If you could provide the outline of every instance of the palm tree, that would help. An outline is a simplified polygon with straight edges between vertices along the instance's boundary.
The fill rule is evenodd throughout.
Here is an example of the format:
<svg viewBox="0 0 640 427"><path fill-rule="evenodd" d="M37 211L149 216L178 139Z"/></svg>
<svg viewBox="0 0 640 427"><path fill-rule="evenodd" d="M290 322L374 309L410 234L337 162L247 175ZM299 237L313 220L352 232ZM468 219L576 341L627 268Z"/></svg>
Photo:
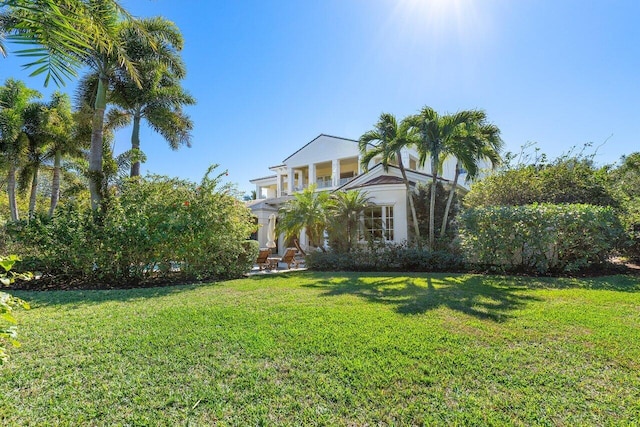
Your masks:
<svg viewBox="0 0 640 427"><path fill-rule="evenodd" d="M486 114L482 111L477 111L473 121L466 124L463 132L456 138L451 139L444 151L446 155L442 157L442 162L448 156L454 156L456 160L454 180L449 192L440 233L441 238L445 236L448 217L462 167L467 171L466 181L470 181L477 177L480 170L479 164L482 160L489 162L494 169L501 161L500 154L503 144L498 127L492 124L486 123Z"/></svg>
<svg viewBox="0 0 640 427"><path fill-rule="evenodd" d="M330 200L329 194L325 192L315 192L316 185L312 184L301 192L295 193L294 198L285 203L279 210L279 220L277 226L277 233L284 233L287 239L298 237L303 230L305 229L311 245L319 247L324 251L324 232L327 226L328 218L327 213Z"/></svg>
<svg viewBox="0 0 640 427"><path fill-rule="evenodd" d="M50 218L53 214L58 204L60 194L62 161L63 157L79 158L82 154L82 142L76 136L76 127L74 118L71 109L71 104L68 95L55 92L48 106L49 119L48 121L50 138L51 138L48 157L53 158L53 166L51 188L51 195L49 213Z"/></svg>
<svg viewBox="0 0 640 427"><path fill-rule="evenodd" d="M9 202L11 221L19 221L19 215L16 197L16 174L24 159L28 141L23 131L25 119L25 113L32 99L40 96L39 92L26 87L23 82L12 79L8 79L0 89L0 149L1 159L7 169L7 190Z"/></svg>
<svg viewBox="0 0 640 427"><path fill-rule="evenodd" d="M23 132L27 142L25 160L20 170L19 177L19 188L23 191L30 187L28 214L29 221L34 217L36 208L38 181L40 168L46 161L48 157L48 144L50 140L48 133L48 112L45 104L41 102L36 103L32 103L25 109L24 118Z"/></svg>
<svg viewBox="0 0 640 427"><path fill-rule="evenodd" d="M442 163L442 156L450 144L463 133L467 123L472 123L477 116L478 111L462 111L454 114L441 116L431 107L425 106L418 114L410 117L406 120L417 133L418 140L416 145L419 153L419 165L423 167L428 158L430 161L432 179L431 186L435 188ZM433 250L435 246L435 201L436 191L431 191L429 226L429 248Z"/></svg>
<svg viewBox="0 0 640 427"><path fill-rule="evenodd" d="M18 56L27 57L31 62L25 65L29 68L35 68L32 75L45 74L45 87L51 79L59 86L71 78L77 76L76 70L82 66L81 57L86 49L91 48L90 39L95 39L107 49L111 42L105 38L102 23L87 16L87 11L91 8L99 9L99 4L90 5L91 0L38 0L36 4L33 0L2 0L0 4L0 33L10 41L31 45L14 53ZM5 45L0 45L0 51L6 56Z"/></svg>
<svg viewBox="0 0 640 427"><path fill-rule="evenodd" d="M342 242L346 244L345 248L346 252L350 251L354 242L358 240L358 228L361 215L367 207L371 206L371 199L366 192L362 192L357 190L350 190L350 191L334 193L331 197L331 203L329 206L329 212L331 216L330 224L333 232L340 236L332 240Z"/></svg>
<svg viewBox="0 0 640 427"><path fill-rule="evenodd" d="M58 83L75 75L75 70L82 65L87 66L98 74L98 84L96 90L89 161L89 188L91 196L91 205L94 210L100 206L103 196L103 130L109 80L116 68L126 70L134 81L139 82L139 74L126 49L126 37L136 34L147 41L152 48L156 41L162 39L165 35L149 33L130 17L116 0L44 0L36 7L28 0L7 0L5 4L10 7L9 14L13 20L8 27L21 42L37 46L35 48L18 51L18 55L40 58L26 65L28 67L37 67L33 74L47 72L46 84L50 76Z"/></svg>
<svg viewBox="0 0 640 427"><path fill-rule="evenodd" d="M417 240L420 236L413 194L402 160L401 149L417 143L414 133L411 130L411 122L408 120L403 120L399 126L396 119L392 114L386 113L382 113L373 130L371 130L362 135L359 140L359 149L361 153L361 166L366 171L371 160L376 157L380 157L382 166L387 173L390 163L396 162L401 172L405 186L412 216L414 230Z"/></svg>
<svg viewBox="0 0 640 427"><path fill-rule="evenodd" d="M101 193L107 195L109 186L122 177L124 168L129 169L132 163L132 153L128 151L113 158L113 146L115 142L115 132L128 124L128 118L121 115L119 111L112 109L106 115L104 123L103 142L103 175ZM92 136L92 120L94 115L93 102L93 93L82 88L87 79L82 79L76 98L77 107L74 113L74 129L73 138L78 148L81 152L82 160L76 164L78 170L88 181L90 177L89 168L89 154L84 148L89 147ZM89 97L83 99L83 94Z"/></svg>
<svg viewBox="0 0 640 427"><path fill-rule="evenodd" d="M140 74L139 85L125 72L116 72L113 82L109 100L121 108L121 114L128 116L133 123L131 145L134 154L140 151L140 141L139 134L141 121L143 117L151 127L165 138L173 150L178 149L180 145L190 146L190 132L194 126L189 117L181 110L184 105L194 105L196 101L181 87L180 80L187 74L179 53L183 45L182 35L173 23L162 18L153 18L141 21L144 28L172 36L158 40L155 51L151 49L138 37L133 37L127 41L127 50L132 52L132 59L136 60ZM132 164L130 176L140 176L140 161L138 160Z"/></svg>

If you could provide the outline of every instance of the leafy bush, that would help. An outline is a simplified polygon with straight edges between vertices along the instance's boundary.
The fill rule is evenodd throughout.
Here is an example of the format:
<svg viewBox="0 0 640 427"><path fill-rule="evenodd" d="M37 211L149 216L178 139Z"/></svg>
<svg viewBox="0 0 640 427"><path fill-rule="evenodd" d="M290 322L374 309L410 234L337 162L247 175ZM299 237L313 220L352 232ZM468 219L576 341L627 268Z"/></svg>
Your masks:
<svg viewBox="0 0 640 427"><path fill-rule="evenodd" d="M610 176L610 183L611 189L620 207L620 214L621 220L627 231L630 238L630 243L625 249L625 255L640 261L640 153L636 152L622 157L620 165L611 171Z"/></svg>
<svg viewBox="0 0 640 427"><path fill-rule="evenodd" d="M307 267L312 270L325 271L452 271L460 270L463 266L461 258L453 254L442 251L431 251L424 249L394 244L370 244L355 248L349 253L332 251L324 252L314 252L308 255L306 259Z"/></svg>
<svg viewBox="0 0 640 427"><path fill-rule="evenodd" d="M218 189L219 178L209 178L211 168L199 186L188 181L158 176L129 181L121 187L119 197L112 198L103 213L95 214L89 209L70 204L60 209L51 220L41 219L14 227L12 234L24 244L31 245L35 256L31 257L32 267L41 270L43 274L61 279L106 284L113 287L136 285L144 281L173 279L186 280L237 277L250 269L257 253L256 247L246 242L254 227L249 210L235 197L228 186Z"/></svg>
<svg viewBox="0 0 640 427"><path fill-rule="evenodd" d="M607 172L606 168L597 169L590 159L580 156L563 156L548 164L545 160L527 165L518 165L512 168L509 167L474 184L471 190L464 198L464 205L468 207L503 205L524 205L536 203L569 204L576 204L585 203L603 206L614 206L616 203L607 188Z"/></svg>
<svg viewBox="0 0 640 427"><path fill-rule="evenodd" d="M506 270L514 270L543 273L551 271L571 272L596 264L604 262L624 234L620 224L612 208L587 205L562 205L540 204L521 206L500 206L470 209L462 214L460 224L460 236L462 248L468 262L473 264Z"/></svg>
<svg viewBox="0 0 640 427"><path fill-rule="evenodd" d="M16 338L17 338L16 320L11 313L15 307L21 307L29 310L29 305L24 301L9 294L4 292L0 292L0 365L7 360L6 344L8 343L15 347L20 345ZM29 280L33 277L30 273L23 273L21 274L11 271L14 265L20 259L14 255L4 257L0 256L0 284L7 286L14 282L16 279Z"/></svg>

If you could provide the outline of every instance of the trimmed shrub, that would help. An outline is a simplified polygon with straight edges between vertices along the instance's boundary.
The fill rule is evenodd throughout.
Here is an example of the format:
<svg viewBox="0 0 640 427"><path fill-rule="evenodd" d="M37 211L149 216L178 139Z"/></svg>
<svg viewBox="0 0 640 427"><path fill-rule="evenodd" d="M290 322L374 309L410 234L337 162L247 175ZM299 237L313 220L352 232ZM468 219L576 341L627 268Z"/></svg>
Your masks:
<svg viewBox="0 0 640 427"><path fill-rule="evenodd" d="M111 287L136 285L147 280L190 280L238 277L250 269L257 254L257 248L246 240L255 228L249 210L233 194L228 186L218 189L219 178L209 178L210 170L199 185L188 181L158 176L129 181L121 187L119 196L110 199L104 213L95 214L90 209L71 205L61 208L51 220L43 219L13 227L12 234L14 238L31 247L30 268L39 270L46 276L85 282L105 284Z"/></svg>
<svg viewBox="0 0 640 427"><path fill-rule="evenodd" d="M468 263L500 270L544 273L551 272L573 272L605 261L624 234L621 226L612 208L580 204L555 205L549 204L536 204L521 206L499 206L469 209L461 215L460 226L461 247Z"/></svg>
<svg viewBox="0 0 640 427"><path fill-rule="evenodd" d="M323 271L401 271L410 272L453 271L460 270L463 266L462 260L459 256L443 251L431 251L424 249L409 247L405 245L383 244L361 246L347 253L331 251L325 252L316 251L308 255L306 259L307 267L312 270Z"/></svg>

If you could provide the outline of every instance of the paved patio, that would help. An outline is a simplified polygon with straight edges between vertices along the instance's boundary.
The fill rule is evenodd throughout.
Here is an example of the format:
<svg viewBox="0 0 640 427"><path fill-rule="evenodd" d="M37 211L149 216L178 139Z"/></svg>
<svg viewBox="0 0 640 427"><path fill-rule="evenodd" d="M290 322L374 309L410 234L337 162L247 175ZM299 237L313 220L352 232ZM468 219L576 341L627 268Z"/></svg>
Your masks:
<svg viewBox="0 0 640 427"><path fill-rule="evenodd" d="M306 267L294 268L289 269L285 267L286 268L268 269L264 269L260 270L259 266L254 266L249 272L244 275L246 276L263 275L283 273L289 272L300 271L306 271L307 269Z"/></svg>

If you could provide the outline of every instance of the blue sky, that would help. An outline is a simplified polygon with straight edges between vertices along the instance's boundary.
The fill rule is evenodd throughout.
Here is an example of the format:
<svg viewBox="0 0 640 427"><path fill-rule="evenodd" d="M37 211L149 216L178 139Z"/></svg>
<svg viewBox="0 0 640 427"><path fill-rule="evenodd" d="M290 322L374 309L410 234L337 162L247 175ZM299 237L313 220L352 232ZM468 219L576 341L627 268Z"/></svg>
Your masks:
<svg viewBox="0 0 640 427"><path fill-rule="evenodd" d="M184 58L189 72L184 85L198 100L197 106L187 109L194 121L193 146L173 153L161 137L146 129L141 134L142 148L149 158L142 170L197 180L213 162L230 171L227 179L246 192L254 189L248 180L270 174L268 167L277 164L321 133L356 139L373 126L382 111L393 113L400 119L428 105L442 113L474 108L485 109L490 120L501 128L507 151L516 151L529 142L536 142L541 151L553 157L590 141L598 148L596 161L602 164L617 162L621 155L640 150L640 32L637 22L640 12L640 0L275 0L270 1L150 0L122 0L122 4L137 17L161 15L177 23L185 38ZM42 77L30 78L19 66L26 61L15 56L0 60L0 79L15 77L44 92ZM118 133L116 151L128 149L129 131ZM70 82L64 90L73 91L76 82Z"/></svg>

